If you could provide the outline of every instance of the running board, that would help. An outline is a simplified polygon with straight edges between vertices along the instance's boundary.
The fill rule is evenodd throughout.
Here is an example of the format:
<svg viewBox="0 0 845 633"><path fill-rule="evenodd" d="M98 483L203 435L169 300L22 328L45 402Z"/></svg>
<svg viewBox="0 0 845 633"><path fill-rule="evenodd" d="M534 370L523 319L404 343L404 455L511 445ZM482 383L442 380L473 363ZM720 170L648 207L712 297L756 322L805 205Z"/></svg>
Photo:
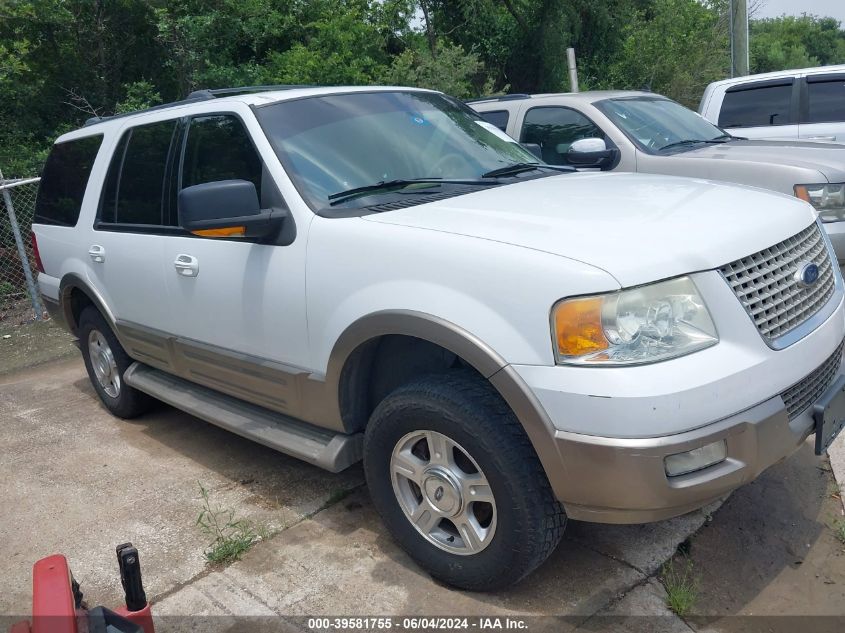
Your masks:
<svg viewBox="0 0 845 633"><path fill-rule="evenodd" d="M361 460L363 449L363 434L359 433L350 435L329 431L220 393L140 363L136 362L124 373L124 381L134 388L183 411L256 442L329 471L338 472Z"/></svg>

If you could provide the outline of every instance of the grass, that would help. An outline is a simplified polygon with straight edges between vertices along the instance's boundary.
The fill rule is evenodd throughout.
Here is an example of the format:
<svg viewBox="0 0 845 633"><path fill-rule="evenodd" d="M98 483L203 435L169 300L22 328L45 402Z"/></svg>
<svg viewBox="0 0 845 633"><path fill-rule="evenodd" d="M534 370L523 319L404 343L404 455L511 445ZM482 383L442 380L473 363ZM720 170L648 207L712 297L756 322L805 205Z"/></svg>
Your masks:
<svg viewBox="0 0 845 633"><path fill-rule="evenodd" d="M661 578L667 593L667 605L673 612L682 617L690 612L698 599L698 580L695 576L692 559L682 555L669 561L661 569Z"/></svg>
<svg viewBox="0 0 845 633"><path fill-rule="evenodd" d="M256 526L251 522L245 519L236 519L234 510L213 507L210 501L208 490L198 482L203 503L203 506L197 518L196 524L211 540L204 553L207 560L214 564L223 564L239 560L242 556L254 543L267 537L267 530Z"/></svg>
<svg viewBox="0 0 845 633"><path fill-rule="evenodd" d="M836 537L841 543L845 544L845 520L841 519L837 519L833 524L832 528Z"/></svg>

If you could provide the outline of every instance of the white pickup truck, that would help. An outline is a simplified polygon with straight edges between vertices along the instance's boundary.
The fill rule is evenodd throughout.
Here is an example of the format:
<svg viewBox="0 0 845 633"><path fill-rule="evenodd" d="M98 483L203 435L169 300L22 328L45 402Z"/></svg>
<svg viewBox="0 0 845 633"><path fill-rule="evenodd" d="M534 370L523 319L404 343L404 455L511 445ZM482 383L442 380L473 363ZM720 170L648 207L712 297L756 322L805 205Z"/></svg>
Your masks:
<svg viewBox="0 0 845 633"><path fill-rule="evenodd" d="M812 207L797 198L700 180L637 174L565 173L538 160L460 103L435 91L371 87L201 91L179 103L96 121L58 138L44 168L33 229L41 292L53 315L77 336L93 386L107 409L122 418L142 415L156 398L227 429L335 472L363 459L370 494L390 533L433 576L464 589L490 590L515 582L536 568L558 545L567 517L585 521L631 523L661 520L701 507L749 481L812 437L820 454L841 428L845 403L840 365L845 324L842 278Z"/></svg>

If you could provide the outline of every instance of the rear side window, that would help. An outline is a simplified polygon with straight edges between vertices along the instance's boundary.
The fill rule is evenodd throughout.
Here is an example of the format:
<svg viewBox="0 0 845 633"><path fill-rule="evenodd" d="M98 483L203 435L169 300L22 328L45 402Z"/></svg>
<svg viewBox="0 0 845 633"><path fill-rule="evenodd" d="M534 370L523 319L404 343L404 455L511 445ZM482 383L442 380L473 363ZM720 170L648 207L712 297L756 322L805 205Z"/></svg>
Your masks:
<svg viewBox="0 0 845 633"><path fill-rule="evenodd" d="M588 138L598 138L605 139L604 133L589 119L584 115L573 109L565 107L537 107L529 110L526 114L523 124L521 135L521 142L528 144L537 144L541 147L543 160L550 164L563 165L568 163L566 155L572 143L577 140Z"/></svg>
<svg viewBox="0 0 845 633"><path fill-rule="evenodd" d="M505 110L494 111L480 112L480 116L485 120L505 132L506 130L509 119L509 112Z"/></svg>
<svg viewBox="0 0 845 633"><path fill-rule="evenodd" d="M169 189L166 182L168 161L178 122L171 120L132 128L125 133L113 155L103 194L100 221L106 223L142 225L170 225L166 212Z"/></svg>
<svg viewBox="0 0 845 633"><path fill-rule="evenodd" d="M241 121L233 115L214 115L193 118L190 123L185 146L182 168L181 188L194 185L223 180L236 179L247 180L254 184L260 200L262 189L262 161Z"/></svg>
<svg viewBox="0 0 845 633"><path fill-rule="evenodd" d="M718 122L719 126L727 128L738 127L773 126L790 124L790 106L793 89L791 83L740 90L729 91L725 94Z"/></svg>
<svg viewBox="0 0 845 633"><path fill-rule="evenodd" d="M807 123L839 122L845 122L845 75L827 80L823 77L814 77L808 80L808 110Z"/></svg>
<svg viewBox="0 0 845 633"><path fill-rule="evenodd" d="M60 143L53 146L44 167L36 202L33 222L38 223L72 227L76 225L80 212L82 201L93 165L103 139L103 135L94 135Z"/></svg>

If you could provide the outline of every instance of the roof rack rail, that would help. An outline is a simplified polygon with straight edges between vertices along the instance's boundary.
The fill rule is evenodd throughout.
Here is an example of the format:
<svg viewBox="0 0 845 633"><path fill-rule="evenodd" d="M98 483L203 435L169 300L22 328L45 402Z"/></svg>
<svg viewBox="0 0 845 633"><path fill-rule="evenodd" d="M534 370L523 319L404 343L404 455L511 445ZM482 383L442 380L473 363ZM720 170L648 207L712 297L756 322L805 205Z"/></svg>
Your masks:
<svg viewBox="0 0 845 633"><path fill-rule="evenodd" d="M315 87L315 84L279 84L277 85L259 85L238 87L211 89L201 89L193 91L188 95L188 99L193 98L202 98L207 99L222 96L228 96L278 90L286 90Z"/></svg>
<svg viewBox="0 0 845 633"><path fill-rule="evenodd" d="M132 115L154 111L180 105L207 100L215 97L211 96L203 96L192 92L188 97L184 99L157 105L142 109L108 116L97 116L87 119L83 125L85 127L106 121L117 119Z"/></svg>
<svg viewBox="0 0 845 633"><path fill-rule="evenodd" d="M301 88L314 87L313 85L298 85L286 84L284 85L265 85L212 89L201 89L193 91L184 99L153 106L143 109L107 116L97 116L87 119L83 125L85 127L103 122L128 116L172 107L185 104L214 99L218 97L277 90L285 90Z"/></svg>
<svg viewBox="0 0 845 633"><path fill-rule="evenodd" d="M491 95L474 98L465 100L465 103L470 103L484 101L502 101L526 99L531 98L531 95L526 93L510 93L512 94L496 95Z"/></svg>

